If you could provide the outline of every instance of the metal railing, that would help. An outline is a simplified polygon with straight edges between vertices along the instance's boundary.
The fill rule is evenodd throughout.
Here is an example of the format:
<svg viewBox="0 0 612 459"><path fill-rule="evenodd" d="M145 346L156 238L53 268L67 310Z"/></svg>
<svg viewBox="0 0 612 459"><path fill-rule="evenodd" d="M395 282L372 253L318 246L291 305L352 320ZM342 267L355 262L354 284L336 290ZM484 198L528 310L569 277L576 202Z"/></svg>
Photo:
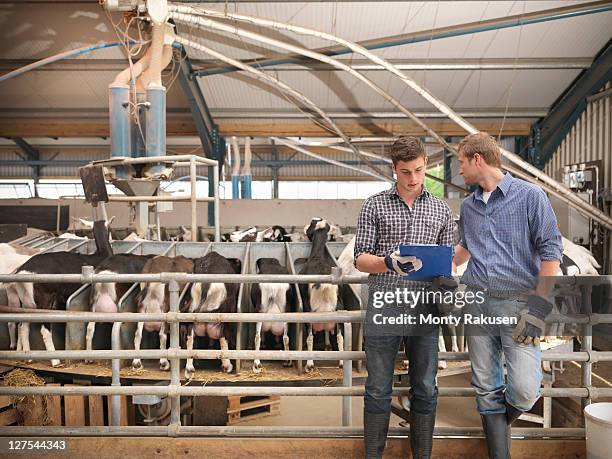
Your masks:
<svg viewBox="0 0 612 459"><path fill-rule="evenodd" d="M106 395L111 397L112 411L111 427L1 427L0 435L43 435L166 435L170 436L195 435L330 436L353 436L361 434L361 429L351 427L351 397L364 395L364 386L352 386L352 360L364 360L364 351L352 351L352 324L363 322L365 311L339 311L332 313L179 313L179 283L196 282L257 283L366 283L367 276L344 276L338 268L333 268L330 275L195 274L175 273L147 274L94 274L92 267L84 267L81 274L58 275L36 274L0 275L0 282L60 282L83 283L116 282L159 282L169 284L169 312L158 314L139 313L37 312L17 313L15 309L0 307L0 322L114 322L111 339L112 350L76 351L0 351L0 359L30 359L34 360L69 359L112 360L112 386L82 386L0 387L0 395ZM228 396L233 395L342 396L342 428L182 426L180 420L180 396ZM321 322L344 323L345 351L319 351L181 350L179 344L179 323L194 322L283 322L299 324ZM189 357L200 359L242 359L285 360L302 359L343 361L342 386L306 387L284 386L181 386L180 360ZM612 389L591 386L592 362L612 360L612 352L593 351L591 339L582 339L581 352L542 352L542 361L579 361L582 367L582 388L543 388L543 397L580 397L588 404L593 399L612 397ZM154 395L171 397L171 417L169 426L120 426L121 395ZM122 322L164 321L170 323L170 345L168 350L121 350L120 329ZM119 361L123 358L157 359L166 357L170 362L170 383L165 386L121 386ZM591 312L591 290L594 285L612 284L612 276L568 276L557 278L557 286L578 286L582 289L583 309ZM513 429L513 435L531 438L554 437L584 437L584 429L537 428L533 429ZM548 322L582 323L584 338L596 323L612 323L612 314L586 314L572 317L550 316ZM480 428L436 428L436 435L452 436L483 435ZM441 387L439 396L466 397L476 395L471 387ZM444 360L468 360L468 354L448 352L439 355ZM394 387L393 395L406 395L409 387ZM406 428L390 429L391 434L406 434Z"/></svg>
<svg viewBox="0 0 612 459"><path fill-rule="evenodd" d="M219 166L218 161L196 155L173 155L171 156L157 156L134 158L111 158L92 162L92 164L107 166L117 166L137 164L160 163L170 163L174 166L189 166L190 188L190 194L182 196L163 195L155 196L121 196L113 195L109 196L109 202L167 202L190 201L192 241L196 241L198 232L197 221L197 202L207 202L213 205L215 241L220 242L220 209L219 186ZM213 168L213 196L197 196L197 165Z"/></svg>

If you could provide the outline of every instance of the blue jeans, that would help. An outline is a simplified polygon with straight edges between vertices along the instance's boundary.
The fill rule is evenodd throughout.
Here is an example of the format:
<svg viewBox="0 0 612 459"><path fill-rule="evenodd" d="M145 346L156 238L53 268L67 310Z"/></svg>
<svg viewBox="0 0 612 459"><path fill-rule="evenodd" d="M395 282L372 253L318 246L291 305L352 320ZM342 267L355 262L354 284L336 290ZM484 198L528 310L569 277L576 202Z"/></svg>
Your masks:
<svg viewBox="0 0 612 459"><path fill-rule="evenodd" d="M526 411L531 409L539 397L542 378L541 357L540 347L518 343L511 338L514 325L479 325L466 323L465 330L472 370L472 385L475 389L478 410L480 414L504 413L506 410L504 402L506 401L519 410ZM485 297L483 304L471 304L465 307L465 312L475 315L515 317L525 306L525 302ZM504 359L507 371L507 381L504 380Z"/></svg>
<svg viewBox="0 0 612 459"><path fill-rule="evenodd" d="M366 366L368 374L365 385L364 407L366 412L373 413L385 413L390 412L394 370L396 358L400 344L403 339L406 356L409 361L410 394L411 408L415 413L426 415L436 411L438 389L436 385L436 378L438 362L438 341L439 327L431 327L431 332L424 336L364 336L364 341L366 357Z"/></svg>

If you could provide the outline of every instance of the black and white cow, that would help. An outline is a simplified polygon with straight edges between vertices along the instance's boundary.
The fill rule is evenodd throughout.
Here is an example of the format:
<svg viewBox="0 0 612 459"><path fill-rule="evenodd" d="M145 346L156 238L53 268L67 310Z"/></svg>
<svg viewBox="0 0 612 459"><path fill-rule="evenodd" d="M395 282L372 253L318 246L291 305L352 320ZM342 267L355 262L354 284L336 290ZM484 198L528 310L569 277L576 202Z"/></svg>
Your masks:
<svg viewBox="0 0 612 459"><path fill-rule="evenodd" d="M301 269L300 274L319 275L329 275L333 266L332 262L326 255L326 246L330 225L324 219L313 219L306 230L306 234L312 242L312 246L310 254L304 265ZM300 291L303 302L304 312L332 312L337 311L339 287L334 284L327 284L312 283L308 284L300 284ZM314 337L313 332L330 331L335 331L339 352L344 350L343 336L339 327L334 323L312 323L307 325L308 334L307 339L307 350L312 352L314 345ZM305 369L308 373L314 369L314 360L308 360Z"/></svg>
<svg viewBox="0 0 612 459"><path fill-rule="evenodd" d="M257 313L271 313L282 314L286 312L294 312L295 308L293 289L289 283L257 283L252 285L251 292L251 300ZM288 323L274 322L256 322L255 348L256 352L260 350L262 333L270 332L275 336L283 336L283 346L285 351L289 351ZM269 258L261 258L256 261L258 274L273 274L286 275L290 273L287 268L281 265L277 259ZM256 374L262 371L262 366L259 359L255 359L253 363L253 370ZM284 366L290 366L292 361L288 360L284 362Z"/></svg>
<svg viewBox="0 0 612 459"><path fill-rule="evenodd" d="M190 299L185 302L181 312L202 313L210 312L221 313L236 313L239 288L239 284L216 282L210 283L194 282L190 291ZM185 338L187 350L193 350L195 336L206 336L211 340L219 340L221 350L227 350L235 347L236 324L232 322L198 322L182 324L181 335ZM241 264L239 260L226 258L214 251L194 260L194 274L239 274L241 270ZM195 369L192 358L188 358L185 370L185 377L190 380L195 373ZM231 373L233 369L230 359L221 359L222 370L227 373Z"/></svg>
<svg viewBox="0 0 612 459"><path fill-rule="evenodd" d="M83 266L96 266L113 254L108 237L108 232L101 220L94 223L94 235L97 249L95 253L89 255L70 252L50 252L34 255L16 270L16 274L80 274ZM65 310L67 299L82 285L78 283L48 283L12 282L7 285L7 294L9 306L16 307ZM29 330L29 323L23 322L20 326L17 350L30 351ZM42 324L40 330L46 350L51 351L55 350L49 324ZM61 362L57 359L51 359L51 365L56 368Z"/></svg>
<svg viewBox="0 0 612 459"><path fill-rule="evenodd" d="M133 283L121 283L109 282L107 283L95 283L91 289L90 302L90 308L91 312L104 313L113 313L118 312L118 302L130 287ZM118 254L107 258L98 265L95 270L95 274L140 274L143 270L144 266L149 259L153 258L153 255ZM93 339L95 331L96 322L89 322L87 326L86 341L86 350L93 350Z"/></svg>
<svg viewBox="0 0 612 459"><path fill-rule="evenodd" d="M167 284L156 282L147 283L141 283L141 289L136 298L138 313L155 313L153 314L165 313L169 311L169 293ZM156 256L146 261L142 271L143 274L151 274L177 272L189 273L193 273L194 261L183 256L172 257L160 256ZM134 340L134 349L139 351L141 343L143 330L150 332L158 332L160 339L160 349L165 350L167 341L166 326L166 322L160 322L149 321L145 322L138 322ZM160 369L164 371L169 370L170 366L169 362L165 357L160 360ZM141 359L137 358L133 360L132 365L134 369L142 369L142 364ZM183 286L179 282L179 287L182 291Z"/></svg>

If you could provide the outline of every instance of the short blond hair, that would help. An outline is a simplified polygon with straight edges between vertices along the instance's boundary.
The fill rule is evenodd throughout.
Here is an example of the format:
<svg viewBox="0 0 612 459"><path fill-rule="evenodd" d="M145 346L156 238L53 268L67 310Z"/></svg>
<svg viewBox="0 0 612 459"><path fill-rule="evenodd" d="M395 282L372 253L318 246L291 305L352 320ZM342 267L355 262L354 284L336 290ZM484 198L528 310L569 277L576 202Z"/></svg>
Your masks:
<svg viewBox="0 0 612 459"><path fill-rule="evenodd" d="M465 157L469 160L471 160L477 152L482 157L489 166L497 167L501 167L501 151L496 141L492 136L485 132L478 132L467 136L458 144L458 152L462 152Z"/></svg>

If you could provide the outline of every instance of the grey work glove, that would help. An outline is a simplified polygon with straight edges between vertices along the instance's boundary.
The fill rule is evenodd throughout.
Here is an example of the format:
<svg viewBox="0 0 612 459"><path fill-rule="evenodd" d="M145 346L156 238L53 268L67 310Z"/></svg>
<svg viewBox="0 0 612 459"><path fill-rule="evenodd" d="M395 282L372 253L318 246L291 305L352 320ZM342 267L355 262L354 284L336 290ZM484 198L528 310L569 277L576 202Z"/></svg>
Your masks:
<svg viewBox="0 0 612 459"><path fill-rule="evenodd" d="M401 276L405 276L422 268L422 261L418 258L414 256L401 256L399 250L397 250L392 253L384 257L385 264L388 269L400 275Z"/></svg>
<svg viewBox="0 0 612 459"><path fill-rule="evenodd" d="M513 339L520 343L528 345L530 344L535 345L539 344L540 338L543 334L545 329L545 324L544 319L549 315L553 308L552 304L545 299L537 295L529 295L527 300L526 307L519 314L519 319L517 324L513 331Z"/></svg>

